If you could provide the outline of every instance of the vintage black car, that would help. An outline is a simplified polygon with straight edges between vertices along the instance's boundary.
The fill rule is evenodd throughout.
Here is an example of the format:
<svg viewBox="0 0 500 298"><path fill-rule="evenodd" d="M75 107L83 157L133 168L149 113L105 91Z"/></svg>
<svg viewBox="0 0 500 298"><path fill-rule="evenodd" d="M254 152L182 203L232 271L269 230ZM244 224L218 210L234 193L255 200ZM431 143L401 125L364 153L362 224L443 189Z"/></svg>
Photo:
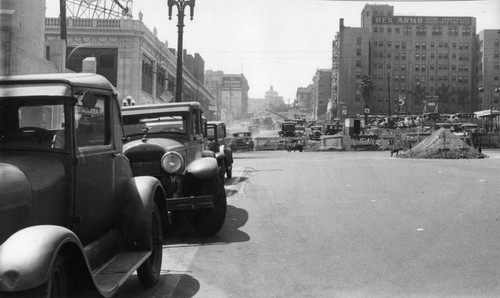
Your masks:
<svg viewBox="0 0 500 298"><path fill-rule="evenodd" d="M162 258L163 231L167 217L164 191L158 179L146 176L133 177L129 162L122 152L123 133L120 106L116 90L104 77L92 74L64 74L17 76L0 79L0 296L31 297L72 297L81 292L99 294L108 297L113 295L128 277L136 271L143 286L152 286L159 280Z"/></svg>
<svg viewBox="0 0 500 298"><path fill-rule="evenodd" d="M236 132L232 133L232 136L230 140L230 148L234 151L253 151L254 149L254 143L252 137L252 133L248 131L244 132Z"/></svg>
<svg viewBox="0 0 500 298"><path fill-rule="evenodd" d="M208 149L214 152L219 165L219 173L223 179L226 175L228 178L232 178L232 173L233 161L232 150L226 144L226 139L227 135L226 126L224 122L220 121L210 121L206 123L206 131L207 143Z"/></svg>
<svg viewBox="0 0 500 298"><path fill-rule="evenodd" d="M171 223L169 230L171 234L181 232L187 228L185 224L189 224L198 235L211 235L217 233L222 227L225 219L227 203L224 182L219 175L218 164L213 151L203 151L204 142L202 124L202 112L199 102L182 102L174 103L128 106L122 108L124 127L128 142L124 146L124 154L130 161L134 176L149 175L156 177L161 181L167 196L167 209Z"/></svg>

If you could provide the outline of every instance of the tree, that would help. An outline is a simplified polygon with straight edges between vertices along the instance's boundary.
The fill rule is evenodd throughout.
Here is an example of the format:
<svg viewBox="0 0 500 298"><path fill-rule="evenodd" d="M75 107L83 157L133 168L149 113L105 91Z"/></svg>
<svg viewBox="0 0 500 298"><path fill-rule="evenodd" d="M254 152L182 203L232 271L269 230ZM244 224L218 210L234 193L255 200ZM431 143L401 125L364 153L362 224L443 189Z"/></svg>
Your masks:
<svg viewBox="0 0 500 298"><path fill-rule="evenodd" d="M442 103L442 112L445 112L445 104L447 104L455 93L454 91L450 90L450 87L446 85L442 84L441 86L437 88L436 93L436 94L439 98L439 103Z"/></svg>
<svg viewBox="0 0 500 298"><path fill-rule="evenodd" d="M414 105L415 107L413 112L415 113L415 109L421 105L424 102L426 94L426 88L421 86L420 84L416 84L413 91L408 91L409 93L413 95L414 101ZM423 109L420 111L423 112Z"/></svg>
<svg viewBox="0 0 500 298"><path fill-rule="evenodd" d="M458 90L455 94L457 95L458 99L458 103L461 110L458 112L473 112L474 110L474 104L471 100L469 104L468 101L470 95L470 92L467 90ZM470 106L467 105L470 104Z"/></svg>

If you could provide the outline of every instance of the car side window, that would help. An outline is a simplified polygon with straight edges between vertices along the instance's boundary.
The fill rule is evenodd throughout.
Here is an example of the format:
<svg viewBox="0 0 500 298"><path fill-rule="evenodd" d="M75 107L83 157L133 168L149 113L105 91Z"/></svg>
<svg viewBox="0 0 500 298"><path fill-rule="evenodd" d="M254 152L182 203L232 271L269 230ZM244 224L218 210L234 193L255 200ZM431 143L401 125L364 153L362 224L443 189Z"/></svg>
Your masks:
<svg viewBox="0 0 500 298"><path fill-rule="evenodd" d="M109 129L106 125L107 109L105 98L97 96L95 105L92 107L86 107L77 103L75 112L76 138L77 147L82 148L87 147L107 145L110 144Z"/></svg>

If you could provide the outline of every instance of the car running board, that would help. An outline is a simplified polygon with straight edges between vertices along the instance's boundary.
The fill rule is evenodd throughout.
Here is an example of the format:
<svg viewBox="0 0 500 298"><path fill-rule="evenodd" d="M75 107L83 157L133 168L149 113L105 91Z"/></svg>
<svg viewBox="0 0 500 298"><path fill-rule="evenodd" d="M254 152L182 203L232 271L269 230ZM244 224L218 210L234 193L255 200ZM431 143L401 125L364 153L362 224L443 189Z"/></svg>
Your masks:
<svg viewBox="0 0 500 298"><path fill-rule="evenodd" d="M97 289L102 295L107 297L112 296L137 269L151 255L151 251L135 251L133 252L123 252L119 254L114 258L103 266L98 269L94 274L94 279Z"/></svg>

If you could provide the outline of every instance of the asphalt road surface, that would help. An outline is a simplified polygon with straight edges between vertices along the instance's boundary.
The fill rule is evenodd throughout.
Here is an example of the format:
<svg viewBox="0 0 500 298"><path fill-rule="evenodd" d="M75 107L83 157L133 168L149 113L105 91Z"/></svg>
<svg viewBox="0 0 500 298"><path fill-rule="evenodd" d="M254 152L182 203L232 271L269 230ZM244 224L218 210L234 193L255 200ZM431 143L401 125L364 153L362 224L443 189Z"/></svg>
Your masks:
<svg viewBox="0 0 500 298"><path fill-rule="evenodd" d="M483 151L490 158L474 160L414 160L391 157L389 152L261 152L236 152L233 177L225 182L228 196L228 212L224 227L216 236L204 238L183 236L165 241L161 282L151 289L142 290L135 276L128 280L116 297L500 297L500 153L492 151Z"/></svg>

